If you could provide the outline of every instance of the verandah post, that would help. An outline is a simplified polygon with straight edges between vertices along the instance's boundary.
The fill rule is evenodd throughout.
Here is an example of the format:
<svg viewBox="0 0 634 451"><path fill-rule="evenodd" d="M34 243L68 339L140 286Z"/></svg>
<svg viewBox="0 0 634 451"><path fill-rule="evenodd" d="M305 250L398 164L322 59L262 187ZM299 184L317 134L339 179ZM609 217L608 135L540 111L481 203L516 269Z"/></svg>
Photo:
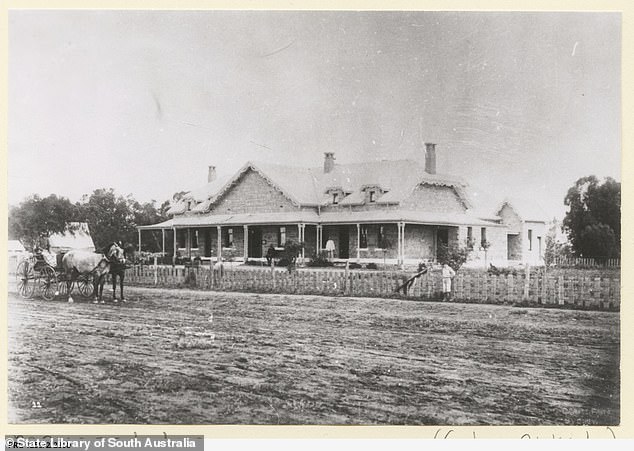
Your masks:
<svg viewBox="0 0 634 451"><path fill-rule="evenodd" d="M172 266L174 267L176 263L177 251L177 236L176 229L174 226L173 231L173 251Z"/></svg>
<svg viewBox="0 0 634 451"><path fill-rule="evenodd" d="M217 262L221 264L222 252L222 241L221 226L217 225Z"/></svg>

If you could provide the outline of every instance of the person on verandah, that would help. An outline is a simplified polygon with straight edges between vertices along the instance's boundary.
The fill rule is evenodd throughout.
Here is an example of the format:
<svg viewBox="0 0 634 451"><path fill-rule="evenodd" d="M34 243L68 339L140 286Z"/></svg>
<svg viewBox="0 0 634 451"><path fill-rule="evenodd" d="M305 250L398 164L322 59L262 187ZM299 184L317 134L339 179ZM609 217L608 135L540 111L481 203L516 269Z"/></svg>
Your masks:
<svg viewBox="0 0 634 451"><path fill-rule="evenodd" d="M335 244L333 240L329 237L329 238L326 243L325 250L326 250L328 254L328 258L332 259L333 257L334 259L335 248Z"/></svg>
<svg viewBox="0 0 634 451"><path fill-rule="evenodd" d="M266 255L267 265L270 266L275 256L275 250L273 245L271 244L268 249Z"/></svg>

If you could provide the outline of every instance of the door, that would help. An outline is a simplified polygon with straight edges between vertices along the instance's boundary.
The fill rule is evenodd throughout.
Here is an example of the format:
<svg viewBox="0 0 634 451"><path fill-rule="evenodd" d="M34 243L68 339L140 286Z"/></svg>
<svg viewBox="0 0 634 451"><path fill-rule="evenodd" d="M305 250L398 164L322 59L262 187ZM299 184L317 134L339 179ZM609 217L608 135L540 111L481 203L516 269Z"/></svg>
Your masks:
<svg viewBox="0 0 634 451"><path fill-rule="evenodd" d="M507 260L521 260L521 244L519 234L507 234Z"/></svg>
<svg viewBox="0 0 634 451"><path fill-rule="evenodd" d="M260 228L256 227L249 227L248 232L248 258L262 258L262 232Z"/></svg>
<svg viewBox="0 0 634 451"><path fill-rule="evenodd" d="M447 248L449 243L448 238L448 229L446 228L438 228L437 233L437 244L439 249L443 248Z"/></svg>
<svg viewBox="0 0 634 451"><path fill-rule="evenodd" d="M339 242L338 257L342 259L349 259L349 230L348 226L341 226L338 231L338 240Z"/></svg>
<svg viewBox="0 0 634 451"><path fill-rule="evenodd" d="M212 231L212 229L208 228L206 230L205 228L204 241L204 256L207 257L211 257Z"/></svg>

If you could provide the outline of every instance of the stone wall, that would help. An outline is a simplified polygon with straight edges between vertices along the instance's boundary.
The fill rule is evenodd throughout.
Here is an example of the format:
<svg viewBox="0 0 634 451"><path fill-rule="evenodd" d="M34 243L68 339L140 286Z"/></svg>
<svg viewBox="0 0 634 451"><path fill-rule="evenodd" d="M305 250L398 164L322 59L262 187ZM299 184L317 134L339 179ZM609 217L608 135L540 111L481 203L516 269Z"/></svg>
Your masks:
<svg viewBox="0 0 634 451"><path fill-rule="evenodd" d="M294 205L292 201L279 191L274 188L258 173L249 168L238 180L221 198L217 203L212 206L211 213L216 214L264 213L272 213L294 211L301 209L298 206Z"/></svg>
<svg viewBox="0 0 634 451"><path fill-rule="evenodd" d="M454 188L445 186L439 186L426 184L422 184L417 186L415 190L401 203L401 208L405 210L417 210L429 212L438 212L442 213L459 212L464 212L466 209L459 197Z"/></svg>

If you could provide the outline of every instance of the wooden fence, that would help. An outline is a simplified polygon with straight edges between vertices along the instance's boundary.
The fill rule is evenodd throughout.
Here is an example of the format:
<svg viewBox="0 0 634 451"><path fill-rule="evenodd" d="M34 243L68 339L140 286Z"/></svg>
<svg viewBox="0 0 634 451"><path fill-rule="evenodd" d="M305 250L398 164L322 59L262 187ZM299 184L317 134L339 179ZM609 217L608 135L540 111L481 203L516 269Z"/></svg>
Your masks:
<svg viewBox="0 0 634 451"><path fill-rule="evenodd" d="M621 264L620 258L603 259L585 258L556 258L553 262L556 266L563 267L586 268L619 268Z"/></svg>
<svg viewBox="0 0 634 451"><path fill-rule="evenodd" d="M406 294L395 291L411 274L403 272L326 270L316 270L302 269L289 273L285 270L260 268L225 268L221 270L205 267L191 268L138 266L126 271L126 282L134 285L172 287L186 287L206 290L309 294L340 296L388 297L433 300L441 300L442 281L439 272L435 271L421 277L412 285ZM517 275L490 275L486 273L458 273L453 282L453 300L463 302L502 304L549 305L573 308L616 310L620 309L620 279L606 277L546 276L539 272Z"/></svg>

